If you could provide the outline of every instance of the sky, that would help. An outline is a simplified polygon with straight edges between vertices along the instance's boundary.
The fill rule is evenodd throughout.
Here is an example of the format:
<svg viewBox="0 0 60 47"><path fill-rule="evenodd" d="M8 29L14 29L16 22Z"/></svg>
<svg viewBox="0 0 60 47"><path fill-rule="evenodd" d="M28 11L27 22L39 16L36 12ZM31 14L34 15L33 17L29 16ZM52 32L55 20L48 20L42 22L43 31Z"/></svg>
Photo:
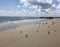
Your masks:
<svg viewBox="0 0 60 47"><path fill-rule="evenodd" d="M45 17L46 16L47 17L51 17L49 16L56 17L60 17L60 0L0 0L0 16L26 16L31 17L29 16L36 17L42 17L40 16Z"/></svg>

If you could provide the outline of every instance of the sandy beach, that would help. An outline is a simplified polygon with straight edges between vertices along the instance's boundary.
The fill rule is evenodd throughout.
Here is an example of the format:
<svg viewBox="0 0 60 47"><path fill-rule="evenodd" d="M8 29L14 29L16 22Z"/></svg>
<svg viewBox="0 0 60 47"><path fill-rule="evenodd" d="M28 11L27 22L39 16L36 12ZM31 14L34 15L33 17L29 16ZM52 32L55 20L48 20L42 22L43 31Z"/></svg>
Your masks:
<svg viewBox="0 0 60 47"><path fill-rule="evenodd" d="M0 47L60 47L60 19L54 19L50 20L46 20L41 22L36 22L36 24L32 25L28 25L19 27L12 29L1 31L0 32Z"/></svg>

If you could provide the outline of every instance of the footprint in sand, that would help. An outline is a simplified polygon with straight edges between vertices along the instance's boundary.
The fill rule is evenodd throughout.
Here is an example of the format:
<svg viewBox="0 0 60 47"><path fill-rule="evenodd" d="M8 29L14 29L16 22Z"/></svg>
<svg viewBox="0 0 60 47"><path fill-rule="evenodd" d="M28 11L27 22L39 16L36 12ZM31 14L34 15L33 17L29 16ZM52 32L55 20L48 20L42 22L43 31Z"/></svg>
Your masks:
<svg viewBox="0 0 60 47"><path fill-rule="evenodd" d="M54 30L55 32L57 31L55 30Z"/></svg>
<svg viewBox="0 0 60 47"><path fill-rule="evenodd" d="M26 33L26 38L28 38L28 35Z"/></svg>
<svg viewBox="0 0 60 47"><path fill-rule="evenodd" d="M48 33L49 34L50 34L49 30Z"/></svg>
<svg viewBox="0 0 60 47"><path fill-rule="evenodd" d="M39 31L36 32L39 33Z"/></svg>
<svg viewBox="0 0 60 47"><path fill-rule="evenodd" d="M48 24L47 22L46 24Z"/></svg>
<svg viewBox="0 0 60 47"><path fill-rule="evenodd" d="M44 23L43 24L44 26Z"/></svg>
<svg viewBox="0 0 60 47"><path fill-rule="evenodd" d="M49 29L49 26L48 27Z"/></svg>
<svg viewBox="0 0 60 47"><path fill-rule="evenodd" d="M52 22L52 25L54 25L54 22Z"/></svg>
<svg viewBox="0 0 60 47"><path fill-rule="evenodd" d="M19 32L22 33L22 30Z"/></svg>
<svg viewBox="0 0 60 47"><path fill-rule="evenodd" d="M41 24L40 22L39 24Z"/></svg>
<svg viewBox="0 0 60 47"><path fill-rule="evenodd" d="M37 27L40 28L40 26Z"/></svg>

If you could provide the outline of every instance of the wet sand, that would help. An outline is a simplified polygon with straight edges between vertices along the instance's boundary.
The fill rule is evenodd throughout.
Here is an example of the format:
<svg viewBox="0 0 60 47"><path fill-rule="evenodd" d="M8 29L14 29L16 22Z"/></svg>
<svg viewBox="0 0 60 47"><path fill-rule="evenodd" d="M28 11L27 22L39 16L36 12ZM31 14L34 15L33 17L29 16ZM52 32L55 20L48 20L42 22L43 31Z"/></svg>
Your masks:
<svg viewBox="0 0 60 47"><path fill-rule="evenodd" d="M6 30L2 31L0 31L0 47L60 47L60 19L51 19L53 20L48 20L41 22L39 22L34 25L28 25L20 27L13 29Z"/></svg>

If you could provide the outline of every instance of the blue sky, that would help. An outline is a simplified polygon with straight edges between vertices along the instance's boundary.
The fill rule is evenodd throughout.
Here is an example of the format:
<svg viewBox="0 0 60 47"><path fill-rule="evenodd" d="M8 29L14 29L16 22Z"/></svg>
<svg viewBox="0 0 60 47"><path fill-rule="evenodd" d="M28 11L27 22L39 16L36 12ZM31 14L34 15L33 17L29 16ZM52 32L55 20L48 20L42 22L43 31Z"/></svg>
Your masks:
<svg viewBox="0 0 60 47"><path fill-rule="evenodd" d="M59 16L60 18L60 0L0 0L0 16L37 16L35 17L40 16Z"/></svg>

